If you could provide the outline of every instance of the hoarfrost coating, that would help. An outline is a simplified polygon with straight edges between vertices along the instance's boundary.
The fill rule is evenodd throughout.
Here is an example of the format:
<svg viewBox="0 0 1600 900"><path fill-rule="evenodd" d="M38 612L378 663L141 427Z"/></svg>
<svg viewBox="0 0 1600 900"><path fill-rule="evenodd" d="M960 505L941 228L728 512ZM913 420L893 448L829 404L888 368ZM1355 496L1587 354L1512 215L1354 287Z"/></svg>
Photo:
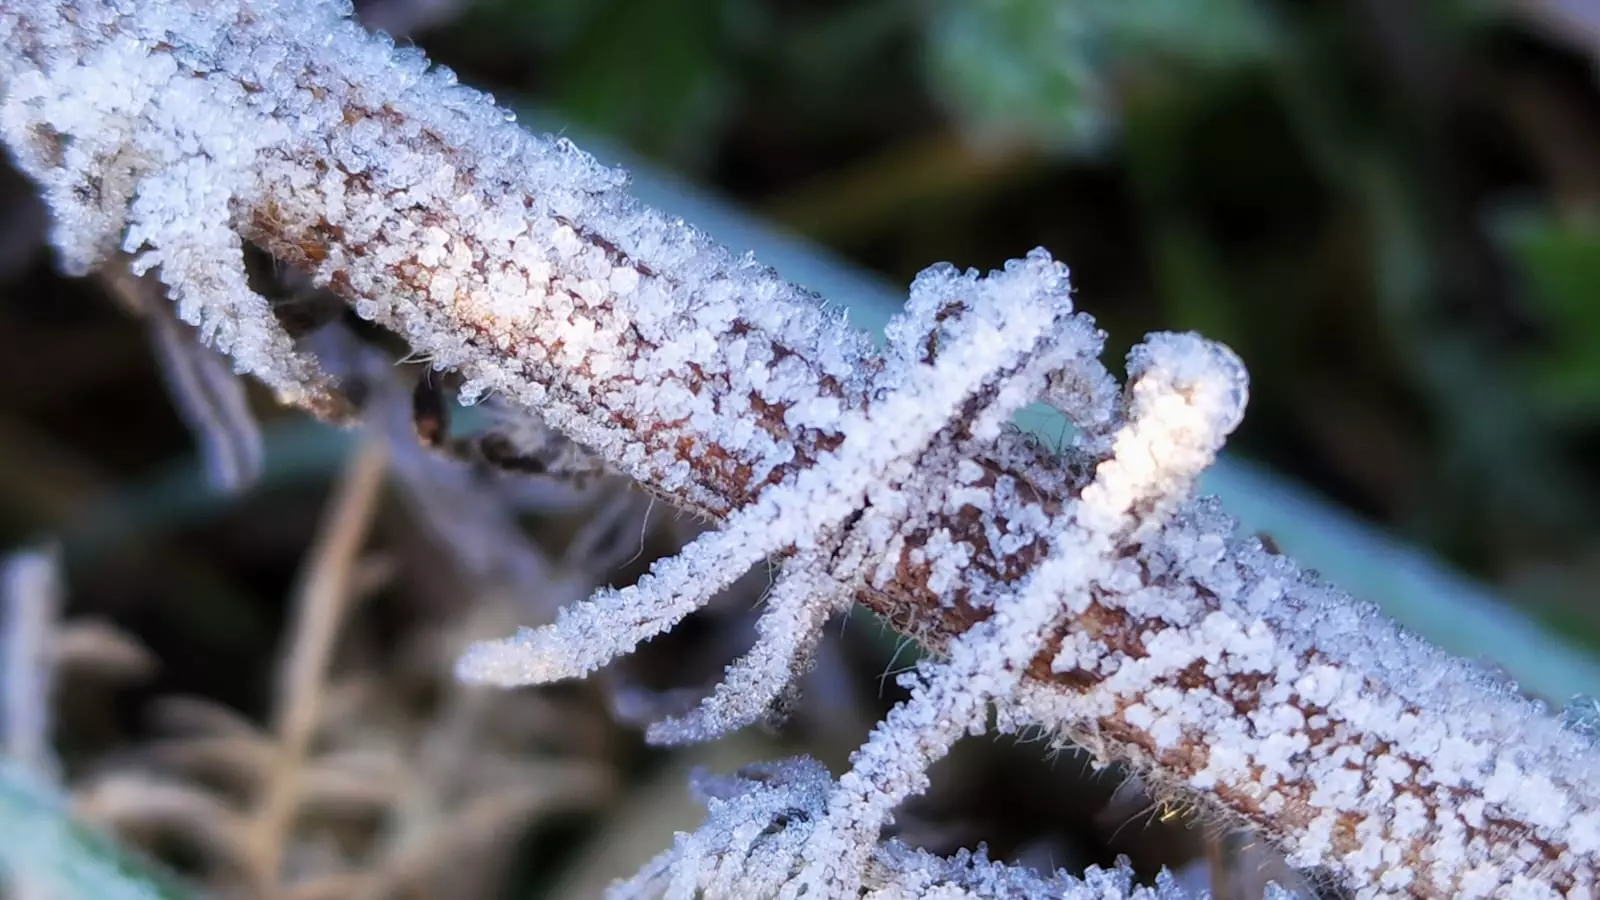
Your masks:
<svg viewBox="0 0 1600 900"><path fill-rule="evenodd" d="M797 758L749 766L733 777L697 772L691 777L695 792L708 807L706 822L694 833L678 835L675 845L645 865L633 878L613 884L607 900L643 900L658 897L676 900L700 897L764 897L779 893L814 822L822 816L833 782L826 768L813 760ZM860 896L865 900L961 900L1034 897L1061 900L1183 900L1188 895L1164 875L1154 887L1138 885L1124 859L1111 869L1091 868L1079 878L1060 871L1048 876L990 861L981 849L946 859L891 841L875 847ZM1287 896L1273 893L1266 900L1288 900Z"/></svg>
<svg viewBox="0 0 1600 900"><path fill-rule="evenodd" d="M1243 377L1230 353L1188 336L1154 336L1132 359L1123 391L1097 361L1102 337L1069 302L1065 269L1039 253L986 277L938 266L921 277L883 356L812 295L627 196L625 178L563 141L533 137L417 52L362 32L343 5L309 1L0 0L0 137L48 199L63 267L81 273L124 251L158 272L187 322L286 398L327 413L336 390L247 284L241 254L246 240L309 273L437 366L464 374L468 396L492 394L539 416L654 492L723 524L637 585L580 603L550 629L482 647L462 663L465 675L515 682L582 675L669 626L760 555L787 559L760 642L698 713L652 732L660 740L704 739L749 722L807 657L816 623L854 598L947 657L914 673L919 695L882 724L797 845L795 876L850 883L861 871L812 872L824 839L870 869L899 851L866 843L894 799L919 788L922 770L880 763L894 744L934 758L996 708L1003 729L1042 726L1262 829L1304 866L1323 866L1359 896L1588 897L1595 891L1600 815L1594 746L1473 665L1450 658L1244 536L1211 504L1189 498L1187 484L1243 409ZM1011 411L1040 396L1081 426L1076 444L1058 455L1002 428ZM626 627L604 632L597 612L615 613ZM965 691L954 672L980 673Z"/></svg>

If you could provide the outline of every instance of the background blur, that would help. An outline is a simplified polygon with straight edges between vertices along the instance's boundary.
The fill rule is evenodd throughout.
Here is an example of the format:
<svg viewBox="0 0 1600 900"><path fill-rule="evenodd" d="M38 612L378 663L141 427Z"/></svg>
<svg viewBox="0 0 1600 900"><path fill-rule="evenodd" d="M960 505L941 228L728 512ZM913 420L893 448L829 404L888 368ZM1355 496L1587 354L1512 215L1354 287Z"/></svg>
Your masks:
<svg viewBox="0 0 1600 900"><path fill-rule="evenodd" d="M1149 329L1194 329L1232 345L1252 369L1252 410L1229 452L1277 471L1489 584L1521 614L1600 652L1600 2L1586 0L418 0L368 0L358 12L534 118L599 136L899 284L936 260L989 268L1040 244L1072 266L1081 306L1102 322L1116 357ZM790 729L688 754L647 750L629 724L705 687L742 642L763 576L604 683L489 698L450 687L447 664L462 636L534 619L602 581L626 578L694 530L617 486L521 485L504 516L536 561L479 565L440 525L497 475L425 473L397 450L388 489L360 495L351 438L256 403L267 443L264 480L239 496L209 488L163 382L146 324L120 310L110 281L60 279L44 244L45 212L9 168L0 190L0 530L8 546L54 537L66 570L65 652L52 707L63 778L83 812L212 890L238 896L589 897L698 820L682 776L691 761L721 766L805 750L839 765L896 690L883 676L911 653L871 621L841 629ZM1196 884L1248 897L1260 850L1125 781L1029 746L969 741L903 827L907 838L940 850L987 840L995 855L1069 867L1129 853L1143 873L1171 865ZM344 560L345 611L313 691L319 724L293 780L282 773L283 671L305 652L290 625L307 600L334 511L353 504L369 536ZM262 798L277 789L300 792L271 837ZM273 272L287 307L316 301ZM529 583L561 585L530 601Z"/></svg>

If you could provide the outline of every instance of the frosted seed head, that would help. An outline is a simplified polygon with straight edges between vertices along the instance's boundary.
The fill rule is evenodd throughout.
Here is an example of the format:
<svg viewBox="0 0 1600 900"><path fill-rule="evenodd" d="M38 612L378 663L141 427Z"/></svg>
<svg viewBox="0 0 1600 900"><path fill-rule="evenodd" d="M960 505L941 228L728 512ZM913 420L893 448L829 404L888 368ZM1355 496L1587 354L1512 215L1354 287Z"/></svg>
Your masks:
<svg viewBox="0 0 1600 900"><path fill-rule="evenodd" d="M1161 389L1182 394L1189 403L1203 414L1212 432L1219 438L1231 433L1242 422L1249 395L1248 373L1242 361L1230 348L1192 333L1157 332L1150 335L1130 352L1127 367L1130 387L1149 380L1159 385Z"/></svg>

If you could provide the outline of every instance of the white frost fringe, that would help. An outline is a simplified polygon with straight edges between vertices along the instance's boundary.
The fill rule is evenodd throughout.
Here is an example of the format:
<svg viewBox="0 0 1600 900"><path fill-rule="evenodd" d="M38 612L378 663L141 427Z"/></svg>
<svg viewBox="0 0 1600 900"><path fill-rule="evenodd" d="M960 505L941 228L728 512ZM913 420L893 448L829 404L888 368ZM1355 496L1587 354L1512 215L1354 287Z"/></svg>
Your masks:
<svg viewBox="0 0 1600 900"><path fill-rule="evenodd" d="M980 859L934 862L876 837L893 807L925 784L925 767L965 733L1039 725L1264 831L1300 866L1320 866L1359 896L1593 897L1600 846L1600 760L1592 743L1472 664L1452 659L1235 531L1233 522L1189 492L1244 409L1245 372L1230 352L1188 335L1154 335L1133 354L1122 392L1098 360L1103 337L1071 304L1065 269L1040 251L986 276L936 266L919 277L882 355L811 295L627 195L625 178L562 141L534 137L417 52L363 32L342 3L304 0L0 0L0 140L49 201L63 267L83 273L126 251L161 276L185 322L286 398L319 409L328 383L248 285L241 253L246 240L307 271L428 359L467 378L466 397L494 394L542 419L661 496L723 523L632 587L600 592L547 627L474 648L460 663L463 678L514 685L583 675L677 623L752 564L773 557L784 565L756 646L698 712L652 731L659 741L703 740L750 722L808 660L818 627L854 598L907 627L941 656L909 676L914 696L887 717L836 784L814 767L781 770L804 784L803 816L775 815L754 799L747 818L714 822L644 880L732 890L735 874L774 892L884 890L903 876L985 897L1029 878ZM1014 410L1039 397L1066 411L1081 431L1062 459L1004 429ZM718 856L745 864L689 875L670 860ZM1138 890L1102 872L1098 897ZM1067 888L1026 888L1008 895L1055 896Z"/></svg>

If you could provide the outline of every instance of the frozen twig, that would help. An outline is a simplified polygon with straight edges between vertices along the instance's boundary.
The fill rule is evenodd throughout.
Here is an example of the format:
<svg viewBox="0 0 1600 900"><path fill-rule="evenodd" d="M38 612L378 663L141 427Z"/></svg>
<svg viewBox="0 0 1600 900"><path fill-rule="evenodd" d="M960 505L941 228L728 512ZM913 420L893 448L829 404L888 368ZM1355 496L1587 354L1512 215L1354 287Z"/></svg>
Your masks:
<svg viewBox="0 0 1600 900"><path fill-rule="evenodd" d="M1531 24L1582 52L1600 59L1600 8L1587 0L1510 0L1509 5L1512 10Z"/></svg>
<svg viewBox="0 0 1600 900"><path fill-rule="evenodd" d="M920 278L884 355L809 294L627 195L625 178L562 141L529 136L487 98L347 20L347 8L316 0L0 1L0 135L53 207L56 245L73 272L101 264L119 247L158 267L187 321L286 396L316 406L322 377L246 286L240 241L302 268L439 368L462 373L466 398L490 394L537 415L616 471L720 525L636 584L578 604L552 627L479 647L461 665L469 678L514 683L582 675L670 627L748 567L770 557L833 582L947 660L922 673L922 698L879 732L899 741L936 710L960 725L921 737L929 757L994 707L1002 729L1042 726L1265 832L1300 866L1320 866L1361 895L1588 897L1600 867L1600 760L1590 742L1469 664L1454 660L1246 537L1213 504L1188 498L1186 481L1216 447L1146 439L1147 403L1205 406L1186 374L1227 360L1200 341L1175 356L1160 337L1133 363L1122 401L1097 357L1101 336L1069 303L1065 271L1040 252L986 277L936 267ZM1083 437L1060 458L1001 427L1018 406L1042 396L1074 417ZM837 788L878 804L917 788L905 769L856 768ZM778 634L776 618L758 655L764 666L804 663L804 634ZM723 695L687 735L748 721ZM837 821L804 834L867 834L884 809L839 831ZM783 671L733 673L763 694ZM799 627L817 619L786 603L772 611ZM959 671L980 672L974 692L957 691ZM842 884L871 874L834 871ZM830 815L857 807L830 799Z"/></svg>
<svg viewBox="0 0 1600 900"><path fill-rule="evenodd" d="M927 788L927 770L966 733L981 734L987 726L989 704L1012 698L1029 663L1043 650L1047 634L1089 608L1094 579L1109 568L1109 556L1147 530L1157 529L1170 510L1187 497L1194 479L1211 461L1244 412L1243 368L1231 353L1187 335L1156 335L1135 351L1130 361L1130 401L1123 426L1110 443L1113 455L1097 467L1095 479L1058 519L1049 555L1016 589L995 599L992 614L949 643L945 660L924 665L902 681L913 691L910 699L890 712L857 754L804 851L805 864L792 896L853 895L880 831L901 801Z"/></svg>

